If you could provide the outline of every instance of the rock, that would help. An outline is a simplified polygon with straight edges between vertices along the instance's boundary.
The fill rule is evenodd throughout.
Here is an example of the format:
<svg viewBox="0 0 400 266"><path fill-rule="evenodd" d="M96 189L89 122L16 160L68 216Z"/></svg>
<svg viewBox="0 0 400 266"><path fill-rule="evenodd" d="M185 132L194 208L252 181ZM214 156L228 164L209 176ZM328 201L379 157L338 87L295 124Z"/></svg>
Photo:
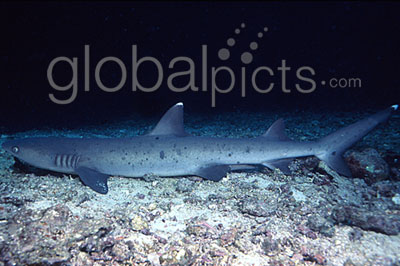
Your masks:
<svg viewBox="0 0 400 266"><path fill-rule="evenodd" d="M107 237L106 236L110 233L111 229L103 227L102 227L98 229L98 231L88 237L84 241L80 246L79 250L87 253L100 252L101 252L108 248L111 248L114 244L114 239Z"/></svg>
<svg viewBox="0 0 400 266"><path fill-rule="evenodd" d="M400 205L400 194L398 194L396 193L392 198L393 203L397 205Z"/></svg>
<svg viewBox="0 0 400 266"><path fill-rule="evenodd" d="M316 239L318 238L316 233L311 230L311 229L304 225L299 225L297 228L298 231L302 234L312 239Z"/></svg>
<svg viewBox="0 0 400 266"><path fill-rule="evenodd" d="M186 251L184 249L180 249L176 255L175 257L177 261L179 261L183 260L186 254Z"/></svg>
<svg viewBox="0 0 400 266"><path fill-rule="evenodd" d="M318 175L313 179L313 183L316 185L321 186L325 185L329 185L331 184L331 180L328 175Z"/></svg>
<svg viewBox="0 0 400 266"><path fill-rule="evenodd" d="M384 212L378 211L373 212L361 208L357 208L352 206L339 206L333 210L332 214L332 218L336 221L343 224L352 226L356 226L363 229L377 232L389 235L395 235L400 233L400 217L397 215L391 215Z"/></svg>
<svg viewBox="0 0 400 266"><path fill-rule="evenodd" d="M212 231L209 227L199 224L189 224L186 228L186 233L189 235L193 235L199 237L206 238L210 238L212 233L213 233L213 229Z"/></svg>
<svg viewBox="0 0 400 266"><path fill-rule="evenodd" d="M191 195L183 199L183 202L188 204L199 205L203 204L205 203L205 199L204 201L201 197L195 195Z"/></svg>
<svg viewBox="0 0 400 266"><path fill-rule="evenodd" d="M266 235L271 232L270 231L267 224L263 224L259 226L252 232L253 237L254 236L263 235Z"/></svg>
<svg viewBox="0 0 400 266"><path fill-rule="evenodd" d="M349 258L347 259L346 260L343 265L344 266L356 266L356 264Z"/></svg>
<svg viewBox="0 0 400 266"><path fill-rule="evenodd" d="M10 249L1 250L2 257L18 260L17 264L22 265L32 265L36 264L41 265L46 265L61 264L69 260L71 256L68 250L69 235L65 232L70 228L68 226L72 216L71 211L64 204L59 204L48 208L35 214L30 210L23 208L13 217L7 225L8 229L8 245Z"/></svg>
<svg viewBox="0 0 400 266"><path fill-rule="evenodd" d="M11 204L17 207L20 207L24 205L26 201L27 200L15 197L6 197L8 196L0 198L0 204Z"/></svg>
<svg viewBox="0 0 400 266"><path fill-rule="evenodd" d="M298 158L292 165L292 169L295 171L300 171L304 173L314 172L317 168L319 163L319 159L317 157L311 156L313 157L302 158Z"/></svg>
<svg viewBox="0 0 400 266"><path fill-rule="evenodd" d="M154 265L156 266L160 265L160 256L155 252L148 254L147 257L148 261L152 264L150 265Z"/></svg>
<svg viewBox="0 0 400 266"><path fill-rule="evenodd" d="M147 210L151 212L152 211L156 209L157 207L158 206L154 203L152 203L147 206Z"/></svg>
<svg viewBox="0 0 400 266"><path fill-rule="evenodd" d="M292 261L298 264L299 264L299 262L303 260L303 256L301 254L297 253L295 253L292 257Z"/></svg>
<svg viewBox="0 0 400 266"><path fill-rule="evenodd" d="M326 260L325 257L320 254L315 254L311 256L312 261L313 261L320 265L324 265L326 264Z"/></svg>
<svg viewBox="0 0 400 266"><path fill-rule="evenodd" d="M139 193L135 196L139 199L145 199L145 195L140 193Z"/></svg>
<svg viewBox="0 0 400 266"><path fill-rule="evenodd" d="M392 197L394 196L397 189L396 188L393 183L394 182L388 181L382 181L376 183L371 186L378 194L380 197Z"/></svg>
<svg viewBox="0 0 400 266"><path fill-rule="evenodd" d="M126 243L122 242L119 242L114 245L113 244L112 251L113 257L115 257L119 260L127 260L131 256L131 252L128 245Z"/></svg>
<svg viewBox="0 0 400 266"><path fill-rule="evenodd" d="M280 251L280 247L279 242L269 237L266 237L262 243L262 246L261 246L264 253L268 256L274 256L278 255Z"/></svg>
<svg viewBox="0 0 400 266"><path fill-rule="evenodd" d="M213 203L223 204L225 201L226 200L224 196L215 194L210 194L209 196L208 194L207 201L208 203L212 202Z"/></svg>
<svg viewBox="0 0 400 266"><path fill-rule="evenodd" d="M268 203L268 204L263 201L251 198L247 198L240 200L238 203L239 210L240 212L254 216L261 217L269 217L275 215L276 211L276 205L272 203Z"/></svg>
<svg viewBox="0 0 400 266"><path fill-rule="evenodd" d="M93 265L94 263L93 261L87 253L81 251L71 259L71 264L74 265Z"/></svg>
<svg viewBox="0 0 400 266"><path fill-rule="evenodd" d="M189 265L190 257L190 256L184 248L181 248L178 250L173 249L163 254L159 257L159 260L162 265Z"/></svg>
<svg viewBox="0 0 400 266"><path fill-rule="evenodd" d="M223 246L228 246L232 244L236 240L238 235L237 234L238 230L235 228L231 228L233 229L229 229L226 233L225 231L220 237L220 245Z"/></svg>
<svg viewBox="0 0 400 266"><path fill-rule="evenodd" d="M190 179L185 178L181 178L177 183L175 190L180 193L185 193L192 192L195 184L195 182L188 180Z"/></svg>
<svg viewBox="0 0 400 266"><path fill-rule="evenodd" d="M391 173L393 177L393 180L400 181L400 168L392 167L391 168Z"/></svg>
<svg viewBox="0 0 400 266"><path fill-rule="evenodd" d="M307 226L312 230L320 233L325 236L329 237L333 237L333 236L335 232L333 223L329 221L323 217L319 215L313 215L308 218Z"/></svg>
<svg viewBox="0 0 400 266"><path fill-rule="evenodd" d="M364 179L366 183L370 185L376 182L388 179L389 177L389 167L387 163L386 163L375 149L368 148L360 152L354 151L345 154L345 159L354 177Z"/></svg>
<svg viewBox="0 0 400 266"><path fill-rule="evenodd" d="M348 235L350 240L352 241L356 241L360 240L363 236L363 231L358 228L354 228Z"/></svg>
<svg viewBox="0 0 400 266"><path fill-rule="evenodd" d="M131 220L130 223L133 230L140 231L148 228L148 225L146 221L139 215L135 215Z"/></svg>

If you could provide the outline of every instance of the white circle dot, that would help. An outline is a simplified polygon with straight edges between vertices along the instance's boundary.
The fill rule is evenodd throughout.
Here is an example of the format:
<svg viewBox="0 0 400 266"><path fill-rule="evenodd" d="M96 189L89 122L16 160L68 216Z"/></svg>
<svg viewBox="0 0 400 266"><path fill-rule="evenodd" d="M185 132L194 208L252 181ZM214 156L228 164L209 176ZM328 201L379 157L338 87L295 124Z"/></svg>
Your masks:
<svg viewBox="0 0 400 266"><path fill-rule="evenodd" d="M245 23L241 23L241 28L245 28L246 24L245 26Z"/></svg>
<svg viewBox="0 0 400 266"><path fill-rule="evenodd" d="M262 38L263 37L263 33L261 32L260 32L256 35L260 38Z"/></svg>
<svg viewBox="0 0 400 266"><path fill-rule="evenodd" d="M238 34L240 33L240 29L235 29L235 33Z"/></svg>
<svg viewBox="0 0 400 266"><path fill-rule="evenodd" d="M221 60L225 60L229 59L230 55L230 53L228 49L224 48L220 49L218 52L218 56Z"/></svg>
<svg viewBox="0 0 400 266"><path fill-rule="evenodd" d="M248 52L244 52L241 56L241 60L244 64L248 64L252 62L253 58L252 54Z"/></svg>
<svg viewBox="0 0 400 266"><path fill-rule="evenodd" d="M268 31L268 27L264 27L264 32L267 32Z"/></svg>
<svg viewBox="0 0 400 266"><path fill-rule="evenodd" d="M324 85L326 84L326 81L323 80L322 82L321 80L321 84Z"/></svg>
<svg viewBox="0 0 400 266"><path fill-rule="evenodd" d="M228 46L232 46L231 47L235 45L235 40L233 38L229 38L227 41Z"/></svg>
<svg viewBox="0 0 400 266"><path fill-rule="evenodd" d="M250 47L252 50L256 50L258 48L258 44L256 42L252 42L250 43Z"/></svg>

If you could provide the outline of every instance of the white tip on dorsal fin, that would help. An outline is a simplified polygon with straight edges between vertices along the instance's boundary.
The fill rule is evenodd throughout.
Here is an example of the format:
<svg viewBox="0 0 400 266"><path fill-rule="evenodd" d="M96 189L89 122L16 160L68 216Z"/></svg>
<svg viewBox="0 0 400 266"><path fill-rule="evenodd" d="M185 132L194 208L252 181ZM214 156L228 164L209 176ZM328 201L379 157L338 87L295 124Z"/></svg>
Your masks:
<svg viewBox="0 0 400 266"><path fill-rule="evenodd" d="M166 135L185 136L189 135L189 134L185 132L183 122L183 103L179 102L172 107L165 113L156 126L148 135Z"/></svg>
<svg viewBox="0 0 400 266"><path fill-rule="evenodd" d="M285 127L283 119L279 119L273 123L264 135L261 136L268 139L268 140L275 141L290 141L285 132Z"/></svg>
<svg viewBox="0 0 400 266"><path fill-rule="evenodd" d="M397 105L392 105L391 108L395 110L397 110L399 106L400 105L395 104Z"/></svg>

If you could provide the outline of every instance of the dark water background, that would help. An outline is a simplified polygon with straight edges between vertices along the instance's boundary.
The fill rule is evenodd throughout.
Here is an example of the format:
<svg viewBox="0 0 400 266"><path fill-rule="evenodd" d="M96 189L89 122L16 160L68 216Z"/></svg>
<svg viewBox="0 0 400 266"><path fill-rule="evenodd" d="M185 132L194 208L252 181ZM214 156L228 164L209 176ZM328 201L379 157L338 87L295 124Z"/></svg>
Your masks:
<svg viewBox="0 0 400 266"><path fill-rule="evenodd" d="M32 129L44 126L58 128L78 127L90 124L106 124L134 114L149 117L158 116L175 103L183 101L187 112L213 115L226 112L305 111L325 112L342 110L347 111L383 108L399 102L400 74L400 3L392 2L274 2L198 2L194 3L128 2L71 2L1 2L0 7L0 26L2 34L0 45L0 129L6 133ZM72 103L65 105L54 104L48 96L53 93L57 99L68 99L72 91L60 92L51 87L47 78L47 72L50 62L58 56L77 57L77 97ZM150 93L132 91L132 44L137 46L138 58L149 56L158 59L163 69L164 77L158 90ZM95 76L96 63L108 56L118 57L126 67L127 73L126 83L118 92L108 93L103 91L96 85ZM170 61L179 56L192 58L195 66L195 83L200 91L173 92L168 88L167 79L170 74L189 69L186 62L177 63L173 69L168 68ZM228 66L234 72L236 79L235 85L230 93L217 95L215 105L212 109L211 76L212 67ZM121 80L121 70L116 63L104 63L99 74L104 86L115 87ZM150 88L156 83L158 76L154 63L143 63L136 74L141 84ZM274 76L267 76L265 70L258 75L257 84L264 89L272 82L276 84L271 92L264 94L256 92L251 85L251 73L259 66L267 66L274 71ZM66 62L57 64L53 71L55 83L65 85L70 82L74 72ZM308 66L315 70L315 76L306 71L303 75L314 80L317 86L312 93L302 94L295 89L296 82L303 88L310 88L311 84L296 77L296 70L303 66ZM321 84L333 78L357 78L361 80L362 87L333 88ZM90 45L90 92L85 92L84 45ZM208 91L202 91L202 45L207 45L207 86ZM282 92L282 71L278 71L283 59L291 69L286 72L286 86L290 93ZM247 76L246 97L241 97L241 67L246 69ZM218 87L227 88L230 83L230 76L221 72L217 79ZM245 50L253 53L253 62L247 65L243 63L240 56ZM218 51L222 48L230 48L230 58L224 62L218 58ZM189 82L188 76L175 79L176 86L184 86ZM253 52L248 46L253 41L257 42L259 48ZM227 40L233 37L236 41L233 47L227 46ZM241 29L239 36L234 33L235 29ZM261 38L256 37L259 32L265 35Z"/></svg>

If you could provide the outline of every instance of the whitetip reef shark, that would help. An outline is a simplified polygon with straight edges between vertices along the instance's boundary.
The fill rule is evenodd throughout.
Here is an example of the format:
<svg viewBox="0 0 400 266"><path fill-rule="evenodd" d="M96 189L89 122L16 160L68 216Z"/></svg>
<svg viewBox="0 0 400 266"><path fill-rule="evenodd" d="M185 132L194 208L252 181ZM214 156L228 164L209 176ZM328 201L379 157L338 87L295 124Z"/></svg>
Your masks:
<svg viewBox="0 0 400 266"><path fill-rule="evenodd" d="M185 132L183 122L183 103L178 103L169 109L150 133L146 135L129 138L61 138L55 137L29 138L7 141L2 144L2 148L21 161L39 168L65 173L78 175L83 183L95 191L104 194L108 192L107 180L111 176L141 177L147 174L152 174L160 176L179 176L194 175L214 181L220 181L236 164L236 169L244 168L248 165L263 165L271 169L278 168L285 172L289 170L288 165L295 157L316 156L337 172L346 176L351 176L351 172L342 158L343 152L373 129L380 123L388 119L393 111L398 109L398 105L394 105L367 118L339 130L317 141L303 142L296 142L289 139L285 133L284 123L282 119L277 120L263 135L255 138L222 138L193 136Z"/></svg>

